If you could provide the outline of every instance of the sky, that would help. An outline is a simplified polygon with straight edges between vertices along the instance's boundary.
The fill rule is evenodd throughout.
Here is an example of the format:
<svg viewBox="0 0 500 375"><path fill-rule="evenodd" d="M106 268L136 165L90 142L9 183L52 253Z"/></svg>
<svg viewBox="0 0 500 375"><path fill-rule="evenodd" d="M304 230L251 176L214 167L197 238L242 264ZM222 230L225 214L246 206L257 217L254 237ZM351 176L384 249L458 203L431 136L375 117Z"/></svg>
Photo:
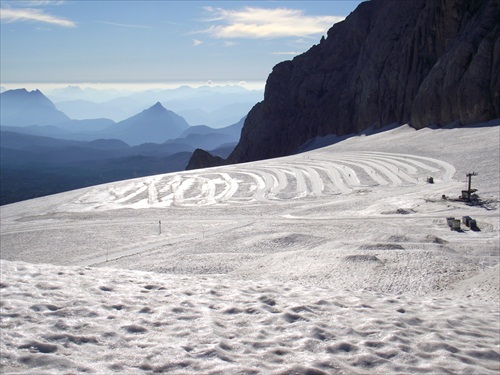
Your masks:
<svg viewBox="0 0 500 375"><path fill-rule="evenodd" d="M128 1L113 0L95 1L57 0L7 1L1 0L0 57L0 83L4 87L20 84L72 84L85 83L97 85L124 84L147 84L152 85L173 82L218 82L237 83L265 82L274 65L304 52L317 43L333 24L342 20L359 5L360 1Z"/></svg>

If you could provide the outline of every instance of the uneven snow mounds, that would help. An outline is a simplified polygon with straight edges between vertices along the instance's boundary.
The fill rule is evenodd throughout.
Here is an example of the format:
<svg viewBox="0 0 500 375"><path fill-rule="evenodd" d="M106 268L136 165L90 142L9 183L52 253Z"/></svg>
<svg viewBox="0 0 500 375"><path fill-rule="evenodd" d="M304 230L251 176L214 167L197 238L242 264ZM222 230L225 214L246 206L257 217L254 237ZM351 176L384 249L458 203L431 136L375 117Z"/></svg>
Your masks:
<svg viewBox="0 0 500 375"><path fill-rule="evenodd" d="M1 261L2 299L0 307L2 335L0 364L2 373L11 374L19 372L42 373L80 372L102 374L170 373L174 374L223 373L285 374L290 372L322 374L341 373L349 374L380 373L455 373L496 374L500 370L498 346L499 312L487 305L464 301L460 303L445 297L418 297L304 286L292 282L246 281L213 277L165 275L105 268L62 267Z"/></svg>
<svg viewBox="0 0 500 375"><path fill-rule="evenodd" d="M107 184L95 188L82 196L72 205L68 209L138 208L180 206L202 206L220 203L243 203L263 201L275 201L351 193L354 189L367 186L403 186L424 184L428 175L433 175L436 181L450 181L454 173L454 167L443 161L421 156L375 152L333 153L328 159L315 159L310 156L300 156L290 159L280 159L280 164L273 160L234 166L191 171L133 180L126 185L122 183Z"/></svg>
<svg viewBox="0 0 500 375"><path fill-rule="evenodd" d="M257 280L270 278L284 282L292 279L297 284L322 286L340 290L363 290L384 293L415 295L445 294L454 289L457 283L489 270L489 268L481 265L474 259L435 250L405 249L404 245L384 244L367 245L360 249L354 249L347 244L337 246L343 250L334 250L329 246L319 246L317 249L278 253L248 261L229 275L237 278ZM474 282L469 285L469 296L473 293L485 300L498 301L498 297L489 295L495 291L494 278L490 283L484 281L483 292L476 290Z"/></svg>

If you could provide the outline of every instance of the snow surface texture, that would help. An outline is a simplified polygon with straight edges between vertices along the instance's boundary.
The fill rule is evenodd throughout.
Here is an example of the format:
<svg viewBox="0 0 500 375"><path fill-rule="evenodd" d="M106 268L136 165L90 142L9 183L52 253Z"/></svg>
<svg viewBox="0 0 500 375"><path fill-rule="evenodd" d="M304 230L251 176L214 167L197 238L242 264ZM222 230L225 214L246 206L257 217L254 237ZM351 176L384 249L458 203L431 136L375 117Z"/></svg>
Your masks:
<svg viewBox="0 0 500 375"><path fill-rule="evenodd" d="M403 126L382 133L349 138L334 145L303 154L259 162L154 176L93 187L1 207L1 372L39 374L68 373L221 373L292 374L439 373L498 374L500 370L499 225L500 126L416 130ZM456 200L466 185L465 173L476 171L472 184L480 198L475 206ZM445 218L464 216L475 218L479 228L476 232L463 225L460 231L450 231Z"/></svg>

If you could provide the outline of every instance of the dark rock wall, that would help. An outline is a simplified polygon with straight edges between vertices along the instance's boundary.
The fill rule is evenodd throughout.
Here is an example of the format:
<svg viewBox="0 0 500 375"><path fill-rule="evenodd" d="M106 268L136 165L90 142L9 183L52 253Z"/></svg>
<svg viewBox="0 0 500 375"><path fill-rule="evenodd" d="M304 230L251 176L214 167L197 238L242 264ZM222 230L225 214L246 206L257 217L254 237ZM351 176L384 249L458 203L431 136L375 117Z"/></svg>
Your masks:
<svg viewBox="0 0 500 375"><path fill-rule="evenodd" d="M276 65L267 80L264 99L250 111L244 125L240 142L228 159L228 164L289 155L310 138L332 134L343 135L360 131L372 126L376 128L393 123L411 123L416 129L432 125L445 125L457 120L464 124L489 120L500 117L500 81L498 68L500 64L500 0L373 0L362 4L342 22L334 25L328 32L328 37L302 55Z"/></svg>
<svg viewBox="0 0 500 375"><path fill-rule="evenodd" d="M189 170L201 168L205 168L223 165L225 160L217 156L213 156L209 153L201 149L196 149L193 153L186 167L186 170Z"/></svg>

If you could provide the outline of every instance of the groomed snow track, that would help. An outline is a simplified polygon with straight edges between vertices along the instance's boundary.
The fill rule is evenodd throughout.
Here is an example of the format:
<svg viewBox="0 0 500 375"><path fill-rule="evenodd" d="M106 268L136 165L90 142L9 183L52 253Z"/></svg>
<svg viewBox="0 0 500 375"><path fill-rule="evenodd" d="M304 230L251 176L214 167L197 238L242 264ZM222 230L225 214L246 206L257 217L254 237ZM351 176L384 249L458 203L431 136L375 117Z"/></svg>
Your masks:
<svg viewBox="0 0 500 375"><path fill-rule="evenodd" d="M132 180L127 185L119 184L108 184L93 188L91 193L81 196L77 203L92 209L98 209L102 201L106 203L106 208L127 208L201 206L229 203L242 203L286 200L327 195L348 194L358 189L377 186L407 186L425 184L428 176L432 176L435 182L451 180L456 169L450 164L436 159L411 155L376 152L340 152L325 159L311 158L307 153L293 157L251 163L199 170L188 171Z"/></svg>

